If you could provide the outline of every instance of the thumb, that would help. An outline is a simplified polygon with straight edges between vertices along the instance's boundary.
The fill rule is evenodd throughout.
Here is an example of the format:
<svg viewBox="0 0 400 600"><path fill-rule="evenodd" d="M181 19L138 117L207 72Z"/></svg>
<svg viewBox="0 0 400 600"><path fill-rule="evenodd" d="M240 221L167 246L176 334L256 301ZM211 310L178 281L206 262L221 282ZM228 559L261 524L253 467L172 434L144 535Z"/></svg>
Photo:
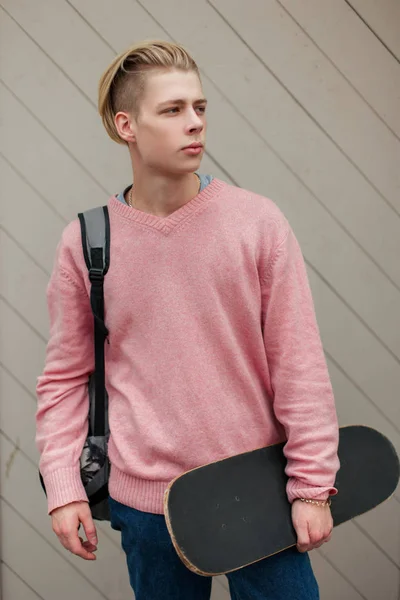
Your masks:
<svg viewBox="0 0 400 600"><path fill-rule="evenodd" d="M83 526L88 541L95 545L99 544L98 543L96 528L92 517L90 509L88 503L82 510L80 515L80 520Z"/></svg>

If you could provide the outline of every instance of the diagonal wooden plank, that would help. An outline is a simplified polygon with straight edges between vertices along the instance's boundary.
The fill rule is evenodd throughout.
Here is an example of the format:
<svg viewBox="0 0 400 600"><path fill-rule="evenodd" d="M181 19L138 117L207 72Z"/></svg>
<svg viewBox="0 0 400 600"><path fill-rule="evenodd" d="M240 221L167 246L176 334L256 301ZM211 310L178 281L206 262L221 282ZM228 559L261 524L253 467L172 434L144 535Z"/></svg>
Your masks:
<svg viewBox="0 0 400 600"><path fill-rule="evenodd" d="M1 574L2 592L4 600L45 600L40 596L31 588L12 570L9 567L6 563L2 562L1 565Z"/></svg>
<svg viewBox="0 0 400 600"><path fill-rule="evenodd" d="M131 168L128 155L105 135L101 120L96 111L95 105L83 95L81 91L60 69L26 34L4 10L0 8L0 37L3 48L13 49L3 54L8 58L2 61L1 79L13 92L36 116L64 145L110 195L119 189L122 181L129 181ZM60 109L68 99L68 118L61 118ZM115 158L110 162L111 151Z"/></svg>
<svg viewBox="0 0 400 600"><path fill-rule="evenodd" d="M319 551L311 551L310 557L315 575L319 584L321 600L338 600L339 598L345 600L365 600L363 596L357 591L349 580L345 578L336 570L332 564L326 561Z"/></svg>
<svg viewBox="0 0 400 600"><path fill-rule="evenodd" d="M261 3L257 0L251 0L234 4L226 0L211 0L212 4L243 40L271 71L336 144L385 197L394 206L399 207L399 197L398 192L400 181L396 158L400 151L400 142L364 101L360 97L344 78L281 6L274 0ZM154 0L146 4L150 10L154 11Z"/></svg>
<svg viewBox="0 0 400 600"><path fill-rule="evenodd" d="M27 252L46 273L50 274L53 268L55 251L66 223L60 216L51 211L38 193L0 156L0 176L3 194L8 201L0 203L0 223L15 242ZM33 228L32 223L36 224Z"/></svg>
<svg viewBox="0 0 400 600"><path fill-rule="evenodd" d="M16 573L44 600L54 600L56 591L57 600L69 600L73 597L89 600L110 600L106 595L94 588L87 578L78 573L60 554L54 551L53 547L49 544L0 497L0 512L2 524L2 534L7 543L3 545L3 559L10 567Z"/></svg>
<svg viewBox="0 0 400 600"><path fill-rule="evenodd" d="M346 0L347 3L368 26L389 52L400 62L400 38L399 34L400 12L400 6L397 0L379 0L379 3L375 0Z"/></svg>
<svg viewBox="0 0 400 600"><path fill-rule="evenodd" d="M365 100L396 135L400 138L400 120L398 114L398 95L400 87L400 64L386 49L373 33L344 0L333 2L319 2L315 0L278 0L319 48L333 63Z"/></svg>
<svg viewBox="0 0 400 600"><path fill-rule="evenodd" d="M44 125L6 88L4 84L0 83L0 105L8 118L0 120L0 151L17 172L21 174L49 207L62 219L66 222L72 220L80 210L105 203L109 195L74 157ZM15 134L15 123L18 123L20 130L24 132L24 144L20 144L18 138ZM68 114L68 102L66 98L61 108ZM20 201L24 197L15 193L16 198Z"/></svg>
<svg viewBox="0 0 400 600"><path fill-rule="evenodd" d="M380 550L364 536L359 536L360 532L352 521L335 528L331 541L320 548L321 555L328 558L342 574L351 581L362 596L369 600L377 600L381 598L387 600L397 600L398 582L398 568L390 562Z"/></svg>
<svg viewBox="0 0 400 600"><path fill-rule="evenodd" d="M0 255L7 258L0 264L0 276L2 284L2 295L21 315L29 316L29 323L46 339L48 338L49 328L47 309L45 299L48 277L22 250L6 232L0 229Z"/></svg>
<svg viewBox="0 0 400 600"><path fill-rule="evenodd" d="M343 304L338 304L337 299L333 291L323 284L315 272L309 268L308 273L319 323L322 339L326 350L345 370L373 402L376 407L391 421L396 430L400 431L400 406L396 399L400 383L400 375L398 362L386 353L374 336L357 321L351 311Z"/></svg>

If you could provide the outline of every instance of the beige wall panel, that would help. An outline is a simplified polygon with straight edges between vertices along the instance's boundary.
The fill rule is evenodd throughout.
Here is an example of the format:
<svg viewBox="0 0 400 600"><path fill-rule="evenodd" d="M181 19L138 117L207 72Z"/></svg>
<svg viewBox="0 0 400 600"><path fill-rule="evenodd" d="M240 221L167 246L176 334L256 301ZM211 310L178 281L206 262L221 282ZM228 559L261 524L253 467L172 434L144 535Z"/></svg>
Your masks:
<svg viewBox="0 0 400 600"><path fill-rule="evenodd" d="M384 550L388 557L400 568L400 500L393 497L385 502L368 513L359 517L354 521L369 535L380 548Z"/></svg>
<svg viewBox="0 0 400 600"><path fill-rule="evenodd" d="M279 0L289 13L328 57L351 84L395 133L400 136L399 100L400 86L400 65L365 24L344 0L332 2L313 0ZM400 11L399 13L398 31L400 36Z"/></svg>
<svg viewBox="0 0 400 600"><path fill-rule="evenodd" d="M113 3L106 2L102 2L100 7L98 0L69 0L69 4L75 8L78 12L116 53L120 52L132 44L143 39L169 39L162 27L134 0L117 0ZM118 18L119 15L124 15L123 19ZM195 4L191 2L191 6L194 8ZM90 68L86 63L85 69ZM65 56L63 61L67 62ZM66 66L63 68L72 68Z"/></svg>
<svg viewBox="0 0 400 600"><path fill-rule="evenodd" d="M71 598L90 600L108 600L104 594L94 588L95 587L58 553L54 551L53 547L40 536L15 512L1 499L0 506L3 538L6 542L3 548L3 560L32 588L45 600L71 600Z"/></svg>
<svg viewBox="0 0 400 600"><path fill-rule="evenodd" d="M52 271L54 260L54 253L66 223L60 216L53 212L32 187L0 156L0 170L1 190L5 198L16 199L8 202L0 202L0 222L6 231L49 275ZM45 303L45 298L41 299ZM35 226L31 227L34 222Z"/></svg>
<svg viewBox="0 0 400 600"><path fill-rule="evenodd" d="M204 157L203 157L199 171L201 173L214 175L212 176L219 178L228 183L234 184L233 183L228 174L224 172L222 168L215 162L209 154L205 153Z"/></svg>
<svg viewBox="0 0 400 600"><path fill-rule="evenodd" d="M37 468L25 458L23 454L17 453L14 457L11 469L8 465L10 458L13 454L15 448L4 436L0 434L1 456L1 486L3 498L14 507L17 512L37 529L50 545L67 561L72 565L75 570L90 581L92 585L102 591L106 598L110 597L114 600L126 600L130 593L130 589L124 554L103 534L102 530L98 529L99 544L98 545L97 560L92 562L84 561L68 552L59 542L52 530L51 523L46 510L46 500L38 479ZM25 489L29 489L29 502L26 502Z"/></svg>
<svg viewBox="0 0 400 600"><path fill-rule="evenodd" d="M92 104L43 52L2 9L0 15L0 38L4 47L13 50L6 53L7 59L2 61L2 80L13 92L62 143L74 156L110 194L119 188L120 182L130 178L130 166L126 153L105 135L101 121ZM110 157L111 149L115 157L119 151L119 157L111 162ZM67 109L62 109L67 101Z"/></svg>
<svg viewBox="0 0 400 600"><path fill-rule="evenodd" d="M109 47L100 41L93 29L85 23L71 6L63 0L43 0L33 3L28 0L2 0L1 5L33 39L56 64L63 68L66 61L73 71L74 82L93 104L97 104L97 91L98 81L101 74L113 59L115 54ZM91 64L89 69L82 68L82 59ZM65 71L70 77L70 71Z"/></svg>
<svg viewBox="0 0 400 600"><path fill-rule="evenodd" d="M0 121L0 151L14 167L30 184L59 216L66 221L73 219L80 210L105 203L109 195L56 138L6 89L4 85L0 83L0 105L7 118ZM3 192L13 199L13 203L18 204L24 201L24 197L16 194L8 195L12 190L7 189ZM65 98L61 107L64 113L68 115L68 98ZM24 143L21 143L20 135L16 135L16 122L24 137Z"/></svg>
<svg viewBox="0 0 400 600"><path fill-rule="evenodd" d="M17 379L33 394L35 394L37 377L43 369L45 344L35 333L15 312L4 300L0 298L0 329L1 333L0 344L0 361L12 374Z"/></svg>
<svg viewBox="0 0 400 600"><path fill-rule="evenodd" d="M363 393L338 367L328 355L327 362L331 380L334 391L339 423L341 426L352 425L364 425L375 428L388 437L395 447L400 457L400 429L395 427L388 417L382 414L380 402L375 404L369 399L368 395ZM325 341L325 335L323 337Z"/></svg>
<svg viewBox="0 0 400 600"><path fill-rule="evenodd" d="M351 583L341 576L335 569L321 554L318 550L310 552L310 557L315 575L319 584L320 592L320 600L361 600L362 596L352 587Z"/></svg>
<svg viewBox="0 0 400 600"><path fill-rule="evenodd" d="M400 177L396 158L400 151L400 142L324 55L319 50L275 0L264 2L257 0L249 0L245 2L233 3L228 0L211 0L213 4L271 70L322 127L335 142L390 202L399 209L399 197ZM149 7L153 10L153 6L157 0L152 0Z"/></svg>
<svg viewBox="0 0 400 600"><path fill-rule="evenodd" d="M24 390L16 381L4 368L0 366L0 417L1 429L12 441L16 445L36 464L38 464L39 454L35 442L35 425L36 403L35 399Z"/></svg>
<svg viewBox="0 0 400 600"><path fill-rule="evenodd" d="M400 251L400 219L395 218L393 211L366 180L281 85L261 64L212 8L203 2L177 4L176 11L169 11L166 3L154 2L153 11L161 19L168 33L188 46L207 75L230 99L245 118L318 199L394 281L400 286L400 262L393 259ZM119 51L125 48L134 40L154 36L169 37L137 3L117 0L111 5L102 4L101 11L93 0L82 2L74 0L75 5L93 25L107 42ZM219 162L225 166L225 156L242 149L242 128L247 126L235 115L223 154L218 156ZM216 136L219 131L218 120L226 107L225 102L211 103L210 114L217 114ZM126 21L116 23L113 10L127 16ZM210 152L215 155L214 144L209 141ZM236 179L238 174L230 169L231 176ZM268 195L268 186L260 191ZM256 143L254 149L251 155L259 151ZM174 19L178 10L180 19ZM270 159L265 155L264 164Z"/></svg>
<svg viewBox="0 0 400 600"><path fill-rule="evenodd" d="M368 25L377 36L389 49L396 57L400 62L400 38L399 34L400 12L400 5L398 0L348 0L348 2L360 16Z"/></svg>
<svg viewBox="0 0 400 600"><path fill-rule="evenodd" d="M322 282L312 269L308 269L308 274L311 286L323 343L326 350L350 376L361 389L365 393L393 424L396 428L400 430L400 405L398 401L398 391L400 387L400 370L398 360L391 356L376 338L354 315L345 305L339 302L337 296L326 286Z"/></svg>
<svg viewBox="0 0 400 600"><path fill-rule="evenodd" d="M36 592L31 589L18 577L13 573L6 564L2 563L1 565L2 585L2 600L41 600L41 597Z"/></svg>
<svg viewBox="0 0 400 600"><path fill-rule="evenodd" d="M212 589L211 600L230 600L230 594L229 594L227 581L225 577L214 577L212 584Z"/></svg>
<svg viewBox="0 0 400 600"><path fill-rule="evenodd" d="M341 573L352 582L359 593L368 600L397 600L399 577L398 568L371 542L360 532L354 523L348 522L337 527L329 543L322 546L320 550L322 555L327 557L337 569Z"/></svg>
<svg viewBox="0 0 400 600"><path fill-rule="evenodd" d="M328 355L327 362L334 391L339 424L340 426L353 425L365 425L376 429L388 438L394 446L400 457L400 432L393 424L368 397L359 390L356 386L336 365ZM389 547L392 545L393 535L398 535L395 529L387 540ZM400 482L398 488L395 494L400 503Z"/></svg>
<svg viewBox="0 0 400 600"><path fill-rule="evenodd" d="M1 294L25 319L29 319L30 325L47 340L48 336L48 317L46 304L43 300L45 296L48 277L18 246L4 231L0 230L0 256L7 258L0 263Z"/></svg>

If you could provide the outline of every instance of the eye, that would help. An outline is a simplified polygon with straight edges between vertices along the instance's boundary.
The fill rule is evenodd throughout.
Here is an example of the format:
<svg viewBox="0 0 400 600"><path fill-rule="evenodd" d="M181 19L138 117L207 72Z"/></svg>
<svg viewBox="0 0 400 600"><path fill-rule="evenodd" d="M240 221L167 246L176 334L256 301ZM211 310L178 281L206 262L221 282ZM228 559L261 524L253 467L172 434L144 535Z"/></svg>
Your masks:
<svg viewBox="0 0 400 600"><path fill-rule="evenodd" d="M172 107L174 108L170 108L165 111L163 111L167 114L176 114L177 111L179 111L179 107Z"/></svg>
<svg viewBox="0 0 400 600"><path fill-rule="evenodd" d="M204 106L199 106L195 109L198 111L202 114L204 114L206 110L206 107Z"/></svg>

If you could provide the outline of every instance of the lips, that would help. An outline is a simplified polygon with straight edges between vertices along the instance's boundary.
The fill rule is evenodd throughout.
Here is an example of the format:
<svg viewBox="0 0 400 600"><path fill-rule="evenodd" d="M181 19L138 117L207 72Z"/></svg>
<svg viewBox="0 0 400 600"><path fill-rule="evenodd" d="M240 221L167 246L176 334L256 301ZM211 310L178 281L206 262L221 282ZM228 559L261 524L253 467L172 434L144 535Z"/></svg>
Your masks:
<svg viewBox="0 0 400 600"><path fill-rule="evenodd" d="M194 148L192 149L203 148L203 144L201 143L193 143L189 145L184 147L183 149Z"/></svg>

